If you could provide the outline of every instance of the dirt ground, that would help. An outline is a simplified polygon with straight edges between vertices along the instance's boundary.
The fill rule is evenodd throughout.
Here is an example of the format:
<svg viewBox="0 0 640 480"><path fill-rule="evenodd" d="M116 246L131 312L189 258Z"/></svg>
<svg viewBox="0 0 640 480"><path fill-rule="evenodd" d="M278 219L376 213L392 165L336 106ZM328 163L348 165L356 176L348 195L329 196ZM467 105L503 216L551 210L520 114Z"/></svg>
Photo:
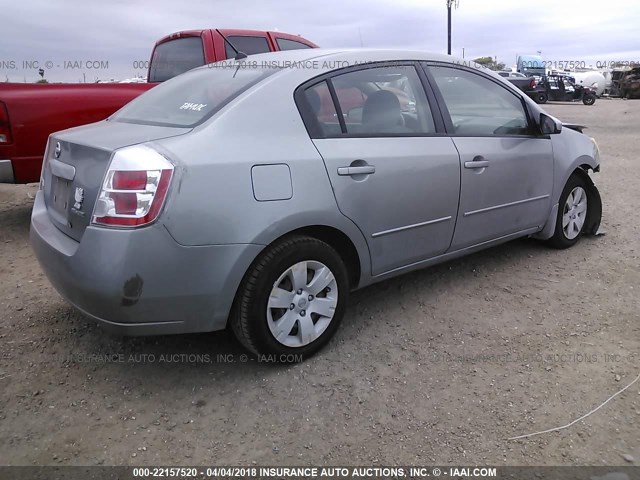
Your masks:
<svg viewBox="0 0 640 480"><path fill-rule="evenodd" d="M43 275L28 245L29 218L35 186L0 186L0 465L133 465L168 464L191 465L439 465L627 465L640 463L640 381L589 417L565 430L511 442L510 437L564 425L592 410L640 374L640 224L637 207L640 185L640 101L600 100L591 108L581 104L549 105L546 110L566 121L584 124L600 144L603 171L594 177L604 200L603 237L585 239L567 251L554 251L532 240L522 240L383 283L354 294L344 322L336 337L323 351L303 364L282 366L247 358L229 333L146 338L123 338L104 333L65 303Z"/></svg>

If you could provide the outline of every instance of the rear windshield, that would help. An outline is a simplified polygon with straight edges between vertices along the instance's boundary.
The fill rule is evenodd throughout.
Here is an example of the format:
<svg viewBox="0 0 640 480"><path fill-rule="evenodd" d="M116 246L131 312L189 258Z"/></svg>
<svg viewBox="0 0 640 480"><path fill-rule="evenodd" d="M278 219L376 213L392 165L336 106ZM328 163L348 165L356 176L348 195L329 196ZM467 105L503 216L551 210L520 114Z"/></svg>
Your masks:
<svg viewBox="0 0 640 480"><path fill-rule="evenodd" d="M277 69L256 68L255 65L247 65L231 62L220 62L182 74L157 86L135 99L113 115L110 119L118 122L177 127L193 127L203 122L235 98L268 76L274 73Z"/></svg>

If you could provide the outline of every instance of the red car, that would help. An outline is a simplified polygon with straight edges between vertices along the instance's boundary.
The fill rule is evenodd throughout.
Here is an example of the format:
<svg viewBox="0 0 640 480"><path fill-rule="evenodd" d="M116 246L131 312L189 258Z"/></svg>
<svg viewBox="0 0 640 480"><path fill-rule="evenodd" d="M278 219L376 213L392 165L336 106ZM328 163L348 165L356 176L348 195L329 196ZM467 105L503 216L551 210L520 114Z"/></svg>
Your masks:
<svg viewBox="0 0 640 480"><path fill-rule="evenodd" d="M161 82L199 66L231 58L237 54L234 48L248 55L273 51L309 48L317 48L315 44L299 36L278 32L225 29L207 29L176 32L161 39L155 44L149 64L147 83L109 84L24 84L0 83L0 183L26 183L38 181L45 147L49 135L54 132L85 124L103 120L137 96Z"/></svg>

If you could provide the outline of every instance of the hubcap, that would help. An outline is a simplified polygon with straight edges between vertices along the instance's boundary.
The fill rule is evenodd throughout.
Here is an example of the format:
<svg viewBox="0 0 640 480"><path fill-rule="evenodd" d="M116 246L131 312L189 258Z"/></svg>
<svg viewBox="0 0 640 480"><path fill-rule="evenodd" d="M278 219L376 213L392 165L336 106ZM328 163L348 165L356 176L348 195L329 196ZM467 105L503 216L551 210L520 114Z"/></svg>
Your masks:
<svg viewBox="0 0 640 480"><path fill-rule="evenodd" d="M336 280L330 269L322 263L317 261L303 261L297 263L286 270L273 285L267 304L267 320L270 331L278 342L289 347L301 347L309 344L322 335L329 325L334 315L338 300Z"/></svg>
<svg viewBox="0 0 640 480"><path fill-rule="evenodd" d="M587 196L585 190L581 187L577 186L571 191L564 206L563 215L563 220L562 224L565 237L570 240L575 239L580 233L585 223L587 210Z"/></svg>

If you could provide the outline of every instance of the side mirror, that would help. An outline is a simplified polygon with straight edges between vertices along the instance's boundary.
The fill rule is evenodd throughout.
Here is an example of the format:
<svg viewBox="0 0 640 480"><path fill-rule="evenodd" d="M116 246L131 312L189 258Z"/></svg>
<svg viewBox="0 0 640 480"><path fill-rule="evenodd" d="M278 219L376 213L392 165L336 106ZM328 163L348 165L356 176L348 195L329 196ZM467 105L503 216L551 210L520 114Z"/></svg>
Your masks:
<svg viewBox="0 0 640 480"><path fill-rule="evenodd" d="M546 135L551 134L559 134L562 129L562 123L547 115L541 112L540 117L540 127L542 134Z"/></svg>

